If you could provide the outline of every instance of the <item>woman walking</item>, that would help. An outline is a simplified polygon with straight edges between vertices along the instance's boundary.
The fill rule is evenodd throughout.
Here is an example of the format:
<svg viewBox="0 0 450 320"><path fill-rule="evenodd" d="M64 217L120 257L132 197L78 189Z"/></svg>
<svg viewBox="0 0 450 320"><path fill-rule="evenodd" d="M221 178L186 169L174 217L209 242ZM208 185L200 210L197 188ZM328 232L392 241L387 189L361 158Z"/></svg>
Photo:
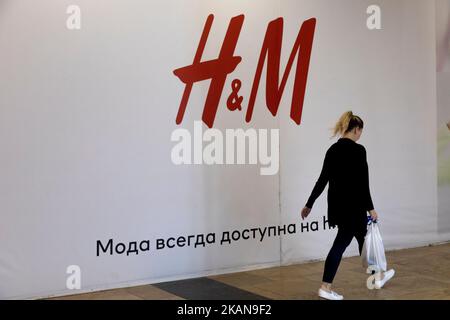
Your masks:
<svg viewBox="0 0 450 320"><path fill-rule="evenodd" d="M372 202L369 185L369 174L365 147L355 142L361 137L364 124L361 118L348 111L343 114L335 125L333 137L337 135L342 136L327 150L322 169L319 177L305 206L302 210L301 215L304 220L309 215L315 201L321 194L328 182L329 183L327 199L328 205L328 225L338 227L338 233L325 262L322 285L318 293L320 297L332 300L342 300L343 297L330 289L340 263L343 253L354 237L358 240L359 252L361 254L367 229L367 211L375 222L378 217ZM394 270L390 270L381 274L380 279L375 281L375 288L381 288L394 274Z"/></svg>

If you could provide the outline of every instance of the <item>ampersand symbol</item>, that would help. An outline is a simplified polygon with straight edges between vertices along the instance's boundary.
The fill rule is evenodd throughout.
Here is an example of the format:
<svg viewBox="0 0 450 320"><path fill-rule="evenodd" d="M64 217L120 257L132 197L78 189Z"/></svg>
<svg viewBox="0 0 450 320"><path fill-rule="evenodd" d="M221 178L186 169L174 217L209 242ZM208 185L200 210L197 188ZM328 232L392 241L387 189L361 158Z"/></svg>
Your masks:
<svg viewBox="0 0 450 320"><path fill-rule="evenodd" d="M232 111L235 111L236 109L241 110L241 104L243 100L243 97L238 95L238 93L241 87L241 81L238 79L234 79L231 84L232 92L229 96L227 100L227 108Z"/></svg>

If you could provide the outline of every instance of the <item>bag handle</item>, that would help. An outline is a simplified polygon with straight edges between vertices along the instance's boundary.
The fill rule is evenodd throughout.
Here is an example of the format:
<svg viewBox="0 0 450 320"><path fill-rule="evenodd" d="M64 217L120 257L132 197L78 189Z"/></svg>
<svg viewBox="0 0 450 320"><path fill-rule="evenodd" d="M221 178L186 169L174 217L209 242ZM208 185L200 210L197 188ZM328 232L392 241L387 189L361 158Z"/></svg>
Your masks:
<svg viewBox="0 0 450 320"><path fill-rule="evenodd" d="M371 225L373 223L378 223L379 219L375 220L373 220L371 216L367 216L367 225Z"/></svg>

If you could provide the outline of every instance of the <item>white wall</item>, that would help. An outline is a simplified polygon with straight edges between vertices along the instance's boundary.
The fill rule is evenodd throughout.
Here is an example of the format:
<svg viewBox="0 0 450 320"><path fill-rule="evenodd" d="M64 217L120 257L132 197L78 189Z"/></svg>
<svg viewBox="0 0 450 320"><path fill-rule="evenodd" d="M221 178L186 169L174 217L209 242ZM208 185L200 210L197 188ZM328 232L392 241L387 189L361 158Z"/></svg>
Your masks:
<svg viewBox="0 0 450 320"><path fill-rule="evenodd" d="M437 217L436 212L436 102L435 90L434 9L432 2L416 1L381 1L382 30L368 30L365 25L365 8L373 2L365 1L336 2L319 1L313 11L317 12L318 26L309 79L309 87L303 124L298 128L281 116L281 198L283 219L293 221L298 217L300 208L304 205L320 172L325 151L336 139L330 140L330 129L345 110L352 110L366 121L364 131L359 142L367 148L370 177L370 186L374 205L380 217L381 228L386 247L390 249L423 244L436 240ZM283 257L285 262L295 262L305 258L318 259L325 257L336 233L336 230L284 238L282 242ZM326 188L321 198L317 200L309 219L321 221L326 209ZM287 9L281 12L287 20L292 19L296 11ZM356 240L346 254L357 255Z"/></svg>
<svg viewBox="0 0 450 320"><path fill-rule="evenodd" d="M117 0L75 1L42 0L31 8L29 1L5 0L0 3L0 145L2 152L0 163L0 298L25 298L74 293L66 289L67 265L80 265L82 272L82 291L144 283L324 258L336 231L330 230L243 241L225 245L157 250L137 255L96 255L96 240L124 242L215 232L219 235L224 231L299 222L299 214L317 178L325 151L332 142L327 131L342 112L350 108L367 122L361 143L368 149L372 197L383 222L382 231L388 248L410 247L436 241L436 128L434 4L426 1L381 1L383 30L370 31L365 27L366 9L370 1L239 1L121 1ZM258 165L176 166L170 160L172 131L179 127L191 129L194 121L200 119L209 82L195 84L182 125L177 127L175 120L184 86L171 72L192 62L206 18L212 12L215 17L203 59L216 58L230 18L243 13L246 18L235 53L244 59L227 80L215 122L215 128L280 128L281 167L278 176L260 176ZM283 67L302 21L311 17L318 18L301 126L297 126L289 118L292 77L289 82L277 117L272 117L264 105L264 76L261 82L252 122L244 123L245 112L228 112L225 105L232 79L239 78L244 83L241 91L246 105L267 23L281 15L284 19L282 62ZM82 11L82 29L67 31L65 10L69 4L78 4ZM326 211L324 194L315 204L312 218L321 218Z"/></svg>

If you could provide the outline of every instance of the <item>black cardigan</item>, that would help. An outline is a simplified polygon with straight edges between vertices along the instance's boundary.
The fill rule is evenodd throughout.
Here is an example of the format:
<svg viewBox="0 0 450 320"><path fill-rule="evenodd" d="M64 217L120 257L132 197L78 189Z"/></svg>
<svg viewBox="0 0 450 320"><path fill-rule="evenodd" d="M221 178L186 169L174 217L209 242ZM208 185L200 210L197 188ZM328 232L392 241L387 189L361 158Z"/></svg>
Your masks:
<svg viewBox="0 0 450 320"><path fill-rule="evenodd" d="M366 151L363 146L348 138L341 138L336 142L330 146L326 153L321 173L305 206L311 208L318 197L320 196L329 181L327 203L328 201L328 222L330 226L345 226L363 228L367 226L367 211L374 209L370 193L369 182L369 175Z"/></svg>

